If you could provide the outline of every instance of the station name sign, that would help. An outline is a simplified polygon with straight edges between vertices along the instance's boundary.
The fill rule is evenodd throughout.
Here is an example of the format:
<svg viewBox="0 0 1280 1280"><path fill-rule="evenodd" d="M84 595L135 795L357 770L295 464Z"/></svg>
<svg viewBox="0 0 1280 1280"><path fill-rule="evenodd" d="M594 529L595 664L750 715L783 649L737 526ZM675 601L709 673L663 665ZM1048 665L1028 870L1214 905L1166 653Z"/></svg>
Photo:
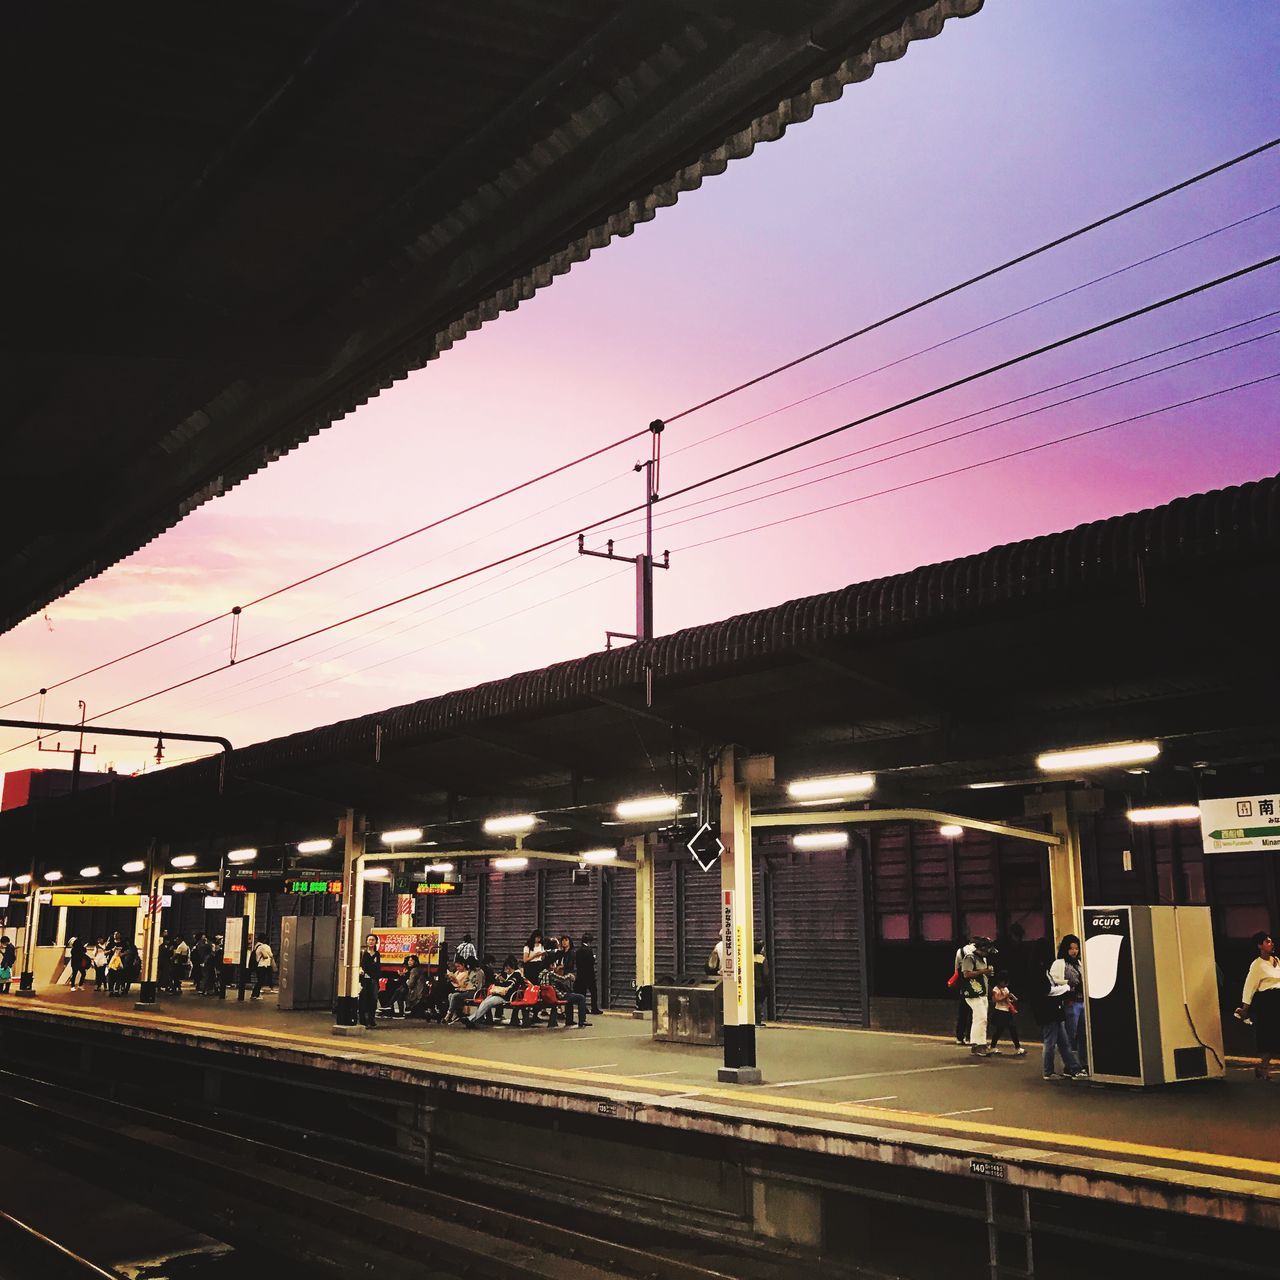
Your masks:
<svg viewBox="0 0 1280 1280"><path fill-rule="evenodd" d="M1203 800L1199 804L1204 853L1241 852L1280 852L1280 794Z"/></svg>

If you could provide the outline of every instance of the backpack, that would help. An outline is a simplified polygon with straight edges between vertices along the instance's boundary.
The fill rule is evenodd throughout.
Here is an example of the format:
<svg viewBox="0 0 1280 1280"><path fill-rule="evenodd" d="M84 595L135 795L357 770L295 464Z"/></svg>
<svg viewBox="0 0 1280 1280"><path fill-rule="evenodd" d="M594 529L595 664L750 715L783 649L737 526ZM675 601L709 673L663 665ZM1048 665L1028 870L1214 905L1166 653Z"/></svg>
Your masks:
<svg viewBox="0 0 1280 1280"><path fill-rule="evenodd" d="M1032 994L1032 1014L1041 1027L1064 1021L1066 993L1054 997L1049 994L1053 984L1047 970L1041 972Z"/></svg>

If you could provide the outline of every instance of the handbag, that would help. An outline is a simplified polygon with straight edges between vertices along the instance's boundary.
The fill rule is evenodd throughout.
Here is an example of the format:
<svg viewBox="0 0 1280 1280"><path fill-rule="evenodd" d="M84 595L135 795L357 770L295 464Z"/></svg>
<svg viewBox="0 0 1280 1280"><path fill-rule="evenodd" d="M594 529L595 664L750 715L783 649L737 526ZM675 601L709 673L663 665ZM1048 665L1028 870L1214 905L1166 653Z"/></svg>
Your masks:
<svg viewBox="0 0 1280 1280"><path fill-rule="evenodd" d="M960 974L958 970L954 970L947 981L946 985L948 989L952 989L960 982Z"/></svg>

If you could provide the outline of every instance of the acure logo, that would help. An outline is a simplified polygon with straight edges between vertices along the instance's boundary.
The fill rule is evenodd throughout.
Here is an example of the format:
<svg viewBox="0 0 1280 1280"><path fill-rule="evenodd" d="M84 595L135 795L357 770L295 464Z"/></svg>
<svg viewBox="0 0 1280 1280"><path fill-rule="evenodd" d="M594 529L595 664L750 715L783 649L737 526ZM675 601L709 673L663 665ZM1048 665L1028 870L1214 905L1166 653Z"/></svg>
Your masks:
<svg viewBox="0 0 1280 1280"><path fill-rule="evenodd" d="M1097 916L1092 919L1093 928L1111 928L1118 927L1121 919L1117 916Z"/></svg>

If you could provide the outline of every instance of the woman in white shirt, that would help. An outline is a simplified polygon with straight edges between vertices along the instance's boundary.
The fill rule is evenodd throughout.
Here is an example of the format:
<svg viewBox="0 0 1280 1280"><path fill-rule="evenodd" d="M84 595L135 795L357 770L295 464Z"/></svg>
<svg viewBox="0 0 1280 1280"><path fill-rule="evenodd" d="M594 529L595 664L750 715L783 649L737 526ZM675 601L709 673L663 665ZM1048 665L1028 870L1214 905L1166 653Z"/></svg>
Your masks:
<svg viewBox="0 0 1280 1280"><path fill-rule="evenodd" d="M1241 1007L1235 1012L1238 1018L1251 1017L1261 1064L1254 1072L1259 1079L1269 1080L1272 1056L1280 1056L1280 958L1276 957L1273 939L1268 932L1259 932L1252 939L1258 949L1258 956L1253 962L1245 979Z"/></svg>

